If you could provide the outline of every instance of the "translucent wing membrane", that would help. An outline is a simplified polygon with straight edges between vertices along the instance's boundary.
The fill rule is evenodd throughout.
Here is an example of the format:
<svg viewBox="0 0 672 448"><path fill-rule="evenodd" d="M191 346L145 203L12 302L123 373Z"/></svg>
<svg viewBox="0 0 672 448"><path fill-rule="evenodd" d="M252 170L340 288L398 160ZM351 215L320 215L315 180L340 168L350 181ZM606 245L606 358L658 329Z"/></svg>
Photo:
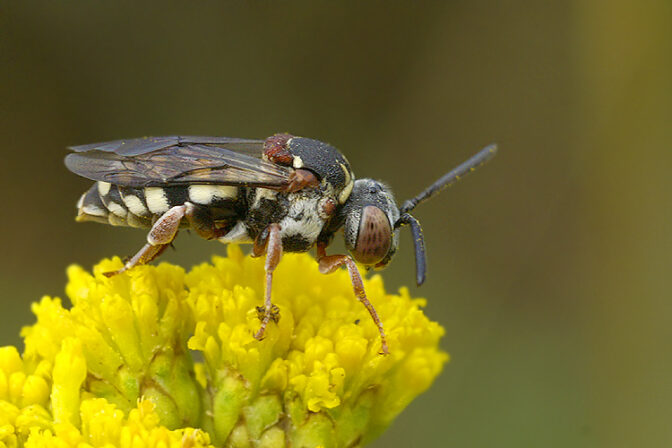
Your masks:
<svg viewBox="0 0 672 448"><path fill-rule="evenodd" d="M75 152L86 152L95 150L113 153L125 156L135 156L166 148L173 146L185 146L191 144L207 145L224 147L233 151L238 152L261 156L264 140L258 140L244 139L225 137L189 136L163 136L161 137L149 137L119 140L69 147L69 149Z"/></svg>
<svg viewBox="0 0 672 448"><path fill-rule="evenodd" d="M72 147L73 153L68 155L65 160L66 166L76 174L93 180L107 182L122 186L135 187L162 186L189 183L195 183L262 187L281 190L289 184L291 169L263 160L263 141L218 137L154 137L116 141Z"/></svg>

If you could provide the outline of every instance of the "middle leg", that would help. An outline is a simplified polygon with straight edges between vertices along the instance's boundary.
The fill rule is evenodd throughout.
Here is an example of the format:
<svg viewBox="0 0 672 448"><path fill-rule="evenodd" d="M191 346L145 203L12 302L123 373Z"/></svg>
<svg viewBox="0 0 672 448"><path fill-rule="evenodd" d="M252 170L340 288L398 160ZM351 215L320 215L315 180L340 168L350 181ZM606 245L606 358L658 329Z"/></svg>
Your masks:
<svg viewBox="0 0 672 448"><path fill-rule="evenodd" d="M273 272L279 263L282 256L282 242L280 234L281 229L279 224L275 223L269 225L265 244L266 258L265 269L266 273L265 300L261 325L254 337L258 340L262 340L268 323L272 318L276 323L279 318L279 314L272 303L271 297ZM263 253L263 247L255 242L254 253L257 257Z"/></svg>

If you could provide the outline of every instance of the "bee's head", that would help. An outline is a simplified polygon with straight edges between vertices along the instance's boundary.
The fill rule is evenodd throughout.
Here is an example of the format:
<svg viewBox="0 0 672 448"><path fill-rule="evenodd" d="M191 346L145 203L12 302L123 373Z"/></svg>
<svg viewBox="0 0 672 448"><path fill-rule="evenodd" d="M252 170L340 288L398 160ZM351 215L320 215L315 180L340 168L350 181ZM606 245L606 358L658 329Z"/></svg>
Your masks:
<svg viewBox="0 0 672 448"><path fill-rule="evenodd" d="M360 179L355 181L353 190L343 207L344 231L346 247L354 259L368 268L381 269L387 266L397 251L399 239L399 227L410 223L414 239L416 256L416 279L418 286L424 282L426 266L423 236L418 222L409 214L401 211L397 205L392 192L385 184L371 179Z"/></svg>
<svg viewBox="0 0 672 448"><path fill-rule="evenodd" d="M488 146L454 169L447 173L415 197L404 202L401 208L397 206L391 191L386 185L371 179L362 179L356 180L351 194L341 209L342 216L336 222L343 223L346 246L354 259L368 268L385 268L397 250L399 238L399 228L408 225L412 233L416 260L416 281L419 286L424 282L426 271L426 259L423 234L419 222L410 213L417 205L425 201L437 193L443 188L450 185L486 162L495 155L497 148L495 144Z"/></svg>
<svg viewBox="0 0 672 448"><path fill-rule="evenodd" d="M369 268L383 269L389 262L397 250L399 237L399 232L395 225L399 218L400 214L392 193L388 187L382 183L371 179L360 179L355 181L352 192L343 207L345 244L352 257L359 263Z"/></svg>

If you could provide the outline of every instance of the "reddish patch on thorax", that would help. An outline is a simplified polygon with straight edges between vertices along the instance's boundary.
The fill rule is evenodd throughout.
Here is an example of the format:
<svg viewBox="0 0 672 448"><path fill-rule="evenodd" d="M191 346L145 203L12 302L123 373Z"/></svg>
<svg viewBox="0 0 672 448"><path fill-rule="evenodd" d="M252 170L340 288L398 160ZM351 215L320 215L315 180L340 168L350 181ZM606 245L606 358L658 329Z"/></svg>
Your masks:
<svg viewBox="0 0 672 448"><path fill-rule="evenodd" d="M288 134L276 134L267 138L264 143L264 154L268 159L270 161L280 165L288 166L292 166L293 160L292 154L286 149L286 145L289 140L295 136Z"/></svg>
<svg viewBox="0 0 672 448"><path fill-rule="evenodd" d="M304 169L297 169L290 175L290 182L287 188L287 192L295 192L307 187L319 187L319 181L315 175L311 171Z"/></svg>

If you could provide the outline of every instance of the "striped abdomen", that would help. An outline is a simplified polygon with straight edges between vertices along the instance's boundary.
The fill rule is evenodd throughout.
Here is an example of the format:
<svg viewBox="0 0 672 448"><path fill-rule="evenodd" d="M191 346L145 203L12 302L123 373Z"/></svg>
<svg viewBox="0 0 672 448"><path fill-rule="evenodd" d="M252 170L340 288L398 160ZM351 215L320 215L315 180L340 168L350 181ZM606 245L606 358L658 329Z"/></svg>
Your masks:
<svg viewBox="0 0 672 448"><path fill-rule="evenodd" d="M230 219L235 216L235 212L239 204L239 198L243 196L238 187L210 185L191 185L163 187L150 187L142 188L120 187L116 185L104 182L96 182L87 192L83 194L77 204L78 212L77 221L92 221L115 225L125 225L135 227L148 228L152 226L153 221L171 208L189 202L206 207L212 211L215 219Z"/></svg>

